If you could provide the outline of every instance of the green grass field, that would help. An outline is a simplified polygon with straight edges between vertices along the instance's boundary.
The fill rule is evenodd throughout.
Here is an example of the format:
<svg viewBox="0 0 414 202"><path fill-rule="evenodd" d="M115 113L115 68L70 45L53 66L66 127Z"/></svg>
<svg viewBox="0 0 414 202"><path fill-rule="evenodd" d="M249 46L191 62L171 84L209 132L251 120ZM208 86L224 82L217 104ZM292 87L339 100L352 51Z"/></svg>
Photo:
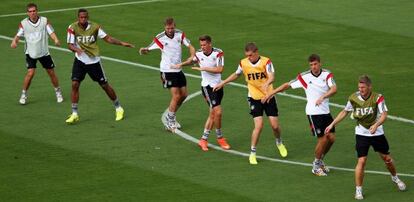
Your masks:
<svg viewBox="0 0 414 202"><path fill-rule="evenodd" d="M82 83L79 110L81 120L78 124L67 126L64 121L70 113L70 75L74 54L58 50L51 50L65 98L63 104L57 104L52 86L44 70L39 68L29 91L29 102L25 107L18 104L23 78L26 71L22 44L15 50L10 48L10 40L0 38L1 74L0 86L2 95L0 101L0 201L334 201L352 201L354 192L354 173L333 169L328 177L314 177L309 166L287 164L259 159L259 166L249 166L247 158L215 150L203 153L195 144L164 130L160 118L170 99L169 93L160 86L159 72L137 66L103 59L105 71L126 112L126 119L116 123L112 104L100 87L88 78ZM316 0L311 2L306 0L280 1L263 0L255 2L245 0L233 1L202 1L178 0L93 8L89 9L91 20L102 24L105 31L115 37L132 43L139 47L148 45L153 37L163 29L162 22L165 17L172 16L176 19L178 28L184 30L197 49L199 35L208 34L213 37L214 45L225 51L225 77L234 72L242 56L245 42L253 41L258 44L261 54L271 58L276 67L276 85L282 84L308 68L306 58L312 53L319 53L325 66L335 74L338 92L330 101L339 104L345 104L347 97L356 90L357 76L368 73L373 79L375 90L384 94L390 115L413 120L413 78L414 26L413 2L405 0L388 1L382 0L356 0L348 1ZM408 191L400 193L387 175L366 174L364 189L366 201L412 201L414 197L413 124L389 119L384 126L398 172L411 175L400 177L407 183ZM305 101L278 95L280 119L285 144L289 151L288 161L311 163L316 139L310 135L307 118L304 113ZM233 149L242 152L249 152L250 134L253 126L246 100L247 89L229 85L225 88L223 130ZM337 129L337 140L325 161L328 165L353 169L356 162L353 128L355 123L348 118ZM178 114L184 132L196 138L200 137L208 110L202 96L196 96L183 105ZM101 41L101 55L116 59L158 67L160 57L158 51L146 56L138 56L137 50L109 45ZM18 24L25 16L2 16L8 14L25 12L26 1L3 0L0 6L0 35L10 37L15 35ZM119 3L124 1L99 0L48 1L38 0L40 11ZM42 14L50 19L60 40L65 44L67 26L76 20L76 9ZM279 159L267 122L258 147L258 155ZM385 165L371 149L367 166L368 170L386 172ZM200 78L187 77L190 94L199 91ZM304 96L303 90L288 90L289 94ZM336 115L340 109L332 106L331 112ZM188 68L185 73L200 75ZM210 139L214 145L214 132ZM244 83L242 78L237 83Z"/></svg>

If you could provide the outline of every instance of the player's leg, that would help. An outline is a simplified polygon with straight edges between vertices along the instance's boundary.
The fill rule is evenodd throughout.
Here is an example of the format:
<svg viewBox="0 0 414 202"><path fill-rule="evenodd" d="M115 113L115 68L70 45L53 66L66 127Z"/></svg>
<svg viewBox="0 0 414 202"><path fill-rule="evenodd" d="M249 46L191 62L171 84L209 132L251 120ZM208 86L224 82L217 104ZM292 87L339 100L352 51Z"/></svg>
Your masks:
<svg viewBox="0 0 414 202"><path fill-rule="evenodd" d="M71 102L72 112L68 119L67 118L66 123L71 124L73 124L79 121L78 109L79 95L79 90L81 83L85 77L86 73L87 73L85 69L85 64L80 61L76 58L75 58L73 63L71 79L72 80L71 91Z"/></svg>
<svg viewBox="0 0 414 202"><path fill-rule="evenodd" d="M359 199L357 200L363 199L363 192L362 188L364 176L364 172L368 154L369 148L371 145L371 137L367 137L359 135L355 135L356 142L355 147L357 154L358 161L355 170L355 184L356 188L355 193L355 199Z"/></svg>
<svg viewBox="0 0 414 202"><path fill-rule="evenodd" d="M312 173L318 176L327 176L326 172L323 168L325 167L322 159L323 159L325 148L328 142L328 135L325 135L323 129L327 127L324 125L323 116L324 115L308 115L308 119L311 127L312 133L313 135L317 137L317 142L315 146L314 153L315 158L313 162L313 164Z"/></svg>
<svg viewBox="0 0 414 202"><path fill-rule="evenodd" d="M281 135L281 131L279 122L278 117L278 110L275 97L274 97L270 99L268 103L262 104L265 112L269 119L270 124L272 129L272 131L275 137L275 142L280 154L282 157L286 157L288 153L282 141Z"/></svg>
<svg viewBox="0 0 414 202"><path fill-rule="evenodd" d="M63 102L63 97L59 83L58 78L54 70L55 65L50 55L46 56L39 58L39 62L41 63L43 67L46 71L50 78L55 91L57 102L59 103Z"/></svg>
<svg viewBox="0 0 414 202"><path fill-rule="evenodd" d="M254 124L254 128L252 132L251 139L251 149L249 159L250 164L254 165L257 164L256 155L256 149L260 136L263 126L263 116L257 116L253 118Z"/></svg>
<svg viewBox="0 0 414 202"><path fill-rule="evenodd" d="M207 141L214 124L214 112L210 107L209 109L209 115L205 123L203 133L200 139L198 144L201 148L204 151L208 151L208 141Z"/></svg>
<svg viewBox="0 0 414 202"><path fill-rule="evenodd" d="M19 103L23 105L27 103L28 92L27 94L27 92L30 86L32 80L35 74L37 60L32 58L28 55L26 53L26 64L27 70L26 74L24 78L21 95L19 101Z"/></svg>

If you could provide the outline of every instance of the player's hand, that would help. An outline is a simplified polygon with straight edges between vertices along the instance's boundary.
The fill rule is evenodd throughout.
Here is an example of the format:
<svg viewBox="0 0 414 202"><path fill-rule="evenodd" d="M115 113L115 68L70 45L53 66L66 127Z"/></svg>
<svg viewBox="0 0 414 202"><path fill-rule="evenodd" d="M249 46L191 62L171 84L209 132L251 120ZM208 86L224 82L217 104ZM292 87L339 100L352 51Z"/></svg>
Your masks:
<svg viewBox="0 0 414 202"><path fill-rule="evenodd" d="M213 92L215 92L221 89L222 87L223 89L224 84L225 83L221 82L220 83L216 85L213 89Z"/></svg>
<svg viewBox="0 0 414 202"><path fill-rule="evenodd" d="M200 67L195 67L197 66L193 67L190 69L195 70L202 71Z"/></svg>
<svg viewBox="0 0 414 202"><path fill-rule="evenodd" d="M324 132L324 134L326 134L330 133L331 129L332 131L333 125L331 124L328 126L327 126Z"/></svg>
<svg viewBox="0 0 414 202"><path fill-rule="evenodd" d="M174 69L180 69L182 67L182 63L177 64L171 65L171 68Z"/></svg>
<svg viewBox="0 0 414 202"><path fill-rule="evenodd" d="M134 48L135 46L129 43L125 42L121 42L121 45L125 47Z"/></svg>
<svg viewBox="0 0 414 202"><path fill-rule="evenodd" d="M11 46L10 44L11 48L15 49L16 47L17 49L17 43L14 41L12 41Z"/></svg>
<svg viewBox="0 0 414 202"><path fill-rule="evenodd" d="M317 99L315 105L318 106L325 100L323 99L325 98L321 97Z"/></svg>
<svg viewBox="0 0 414 202"><path fill-rule="evenodd" d="M140 56L141 55L149 53L149 49L147 48L140 48L139 51Z"/></svg>
<svg viewBox="0 0 414 202"><path fill-rule="evenodd" d="M375 134L376 131L378 127L375 123L374 125L372 125L369 129L369 130L371 134Z"/></svg>
<svg viewBox="0 0 414 202"><path fill-rule="evenodd" d="M81 55L85 52L81 49L80 48L76 49L75 53L76 52L79 57Z"/></svg>
<svg viewBox="0 0 414 202"><path fill-rule="evenodd" d="M261 103L263 104L269 102L270 98L271 100L272 95L267 94L261 99Z"/></svg>
<svg viewBox="0 0 414 202"><path fill-rule="evenodd" d="M55 40L54 42L56 46L60 47L61 45L61 44L59 40Z"/></svg>

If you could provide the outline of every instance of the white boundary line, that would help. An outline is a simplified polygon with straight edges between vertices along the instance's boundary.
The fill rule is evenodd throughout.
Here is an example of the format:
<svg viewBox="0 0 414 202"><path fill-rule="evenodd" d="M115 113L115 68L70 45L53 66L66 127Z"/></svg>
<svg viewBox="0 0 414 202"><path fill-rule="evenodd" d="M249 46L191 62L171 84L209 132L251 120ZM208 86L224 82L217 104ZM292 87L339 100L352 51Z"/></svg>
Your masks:
<svg viewBox="0 0 414 202"><path fill-rule="evenodd" d="M39 11L39 14L45 13L49 13L66 11L79 10L77 9L83 8L87 9L98 8L110 7L128 5L137 4L141 4L148 3L166 1L164 0L146 0L144 1L137 1L118 3L110 4L98 5L92 6L76 7L72 8L58 9L43 11ZM26 13L15 13L13 14L6 14L0 15L0 18L6 17L17 16L24 16L28 14Z"/></svg>
<svg viewBox="0 0 414 202"><path fill-rule="evenodd" d="M159 71L158 67L151 66L139 63L123 60L110 57L102 56L101 57L101 58L107 60L115 62L129 65L157 71ZM409 119L401 117L390 115L388 115L387 118L388 119L402 122L412 124L414 125L414 120ZM306 98L301 96L285 93L278 93L278 95L284 96L300 100L302 100L306 101ZM71 52L71 51L65 48L58 47L49 45L49 48L66 52ZM238 83L230 82L229 85L235 86L243 88L247 88L247 86L243 84ZM329 103L329 105L335 107L344 109L343 108L346 106L334 103ZM200 78L201 80L201 76L187 73L185 73L186 76L194 78ZM13 38L7 36L1 35L0 34L0 39L11 40L13 40ZM23 39L19 42L24 43Z"/></svg>
<svg viewBox="0 0 414 202"><path fill-rule="evenodd" d="M101 56L101 58L107 60L115 62L143 68L152 70L159 71L159 68L151 66L133 62L118 59L104 56ZM310 167L312 164L279 159L262 156L257 156L257 158L270 161L288 164L306 166ZM224 150L217 146L209 143L209 147L217 150L229 153L236 155L247 157L249 156L249 154L241 152L234 150ZM199 140L195 138L180 130L176 129L175 133L181 137L187 140L197 144ZM280 95L302 100L306 100L306 98L299 96L284 93ZM344 171L354 172L354 169L345 168L328 166L332 169ZM375 171L367 170L364 172L368 173L384 175L389 175L388 172ZM69 50L64 48L53 46L49 46L49 48L66 52L72 52ZM202 93L199 91L188 96L185 102L186 102ZM244 88L247 88L247 86L242 84L236 83L230 83L230 85L236 86ZM186 76L194 78L201 78L201 76L192 74L187 74L186 72ZM414 174L408 174L400 173L397 175L409 177L414 177ZM12 40L12 38L0 34L0 39ZM168 109L162 114L161 121L165 126L165 121L163 118ZM343 108L344 106L336 104L330 104L336 107ZM414 120L408 120L412 122L406 122L409 123L413 123L414 125ZM402 120L395 119L394 120L400 121ZM24 43L23 40L19 42Z"/></svg>
<svg viewBox="0 0 414 202"><path fill-rule="evenodd" d="M257 158L270 161L287 164L297 165L310 167L314 166L310 163L305 163L293 161L279 159L262 156L257 156ZM234 150L225 150L218 146L217 146L210 143L208 144L209 148L210 148L235 155L246 157L249 157L249 154ZM185 139L196 144L198 144L199 140L188 134L178 129L177 129L173 132L176 134L184 139ZM330 169L344 171L352 172L356 171L354 169L331 166L328 166ZM388 172L377 171L369 170L365 170L365 173L384 175L390 175L390 173ZM201 95L201 91L198 91L188 96L184 102L186 102L199 95ZM161 120L164 126L165 124L166 126L166 120L163 118L167 115L168 107L161 116ZM399 176L412 177L414 177L414 174L412 174L398 173Z"/></svg>

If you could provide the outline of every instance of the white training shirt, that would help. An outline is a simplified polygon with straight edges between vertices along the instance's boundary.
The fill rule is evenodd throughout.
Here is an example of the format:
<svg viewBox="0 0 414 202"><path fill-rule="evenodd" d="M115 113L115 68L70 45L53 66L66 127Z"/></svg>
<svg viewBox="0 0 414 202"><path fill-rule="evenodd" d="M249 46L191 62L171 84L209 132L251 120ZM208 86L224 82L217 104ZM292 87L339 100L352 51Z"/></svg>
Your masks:
<svg viewBox="0 0 414 202"><path fill-rule="evenodd" d="M159 49L161 50L161 54L160 71L163 72L180 72L182 68L176 69L172 68L171 66L181 63L182 51L181 46L183 43L187 48L190 44L190 41L186 38L185 33L177 29L176 29L173 37L171 38L167 36L165 32L160 33L155 37L153 41L147 48L150 50Z"/></svg>
<svg viewBox="0 0 414 202"><path fill-rule="evenodd" d="M19 25L18 31L16 35L19 37L25 37L25 54L28 54L31 58L36 59L45 56L49 55L48 44L48 35L52 34L54 31L53 27L51 26L46 17L39 16L39 18L36 23L31 22L29 18L23 19Z"/></svg>
<svg viewBox="0 0 414 202"><path fill-rule="evenodd" d="M368 129L363 126L359 124L356 126L355 127L355 134L358 135L371 137L373 136L377 136L384 135L384 130L382 125L379 126L374 134L371 134L369 130L369 127ZM377 115L377 119L379 118L382 113L388 111L387 107L383 98L383 96L379 96L377 100L378 111ZM354 109L350 101L348 101L345 107L345 110L349 112L353 112L355 110ZM361 101L365 101L364 100L361 95L358 95L358 99L360 99ZM378 101L381 97L382 98L381 101L378 102Z"/></svg>
<svg viewBox="0 0 414 202"><path fill-rule="evenodd" d="M329 90L332 86L336 85L333 78L333 74L327 70L321 68L321 73L318 75L313 75L310 70L302 73L298 75L296 79L293 80L289 83L292 89L301 88L305 90L307 100L306 111L306 115L315 115L328 114L330 113L329 104L329 98L324 99L320 105L316 106L316 101Z"/></svg>
<svg viewBox="0 0 414 202"><path fill-rule="evenodd" d="M224 54L222 50L217 48L213 48L211 54L207 55L201 50L197 51L193 60L194 61L198 62L199 66L202 67L224 67L224 58L223 54ZM221 82L221 73L214 73L205 71L201 71L202 80L200 85L204 87L209 86L213 88L218 84Z"/></svg>
<svg viewBox="0 0 414 202"><path fill-rule="evenodd" d="M79 60L86 64L92 64L97 63L100 61L100 57L98 56L89 56L84 52L80 55L79 56L76 52L75 55L75 57ZM81 48L77 42L74 32L70 25L68 28L67 37L67 43L75 45L77 48ZM98 33L98 37L101 38L101 39L106 37L107 35L103 30L102 28L99 28ZM90 24L88 22L88 25L86 29L87 30L91 28Z"/></svg>

